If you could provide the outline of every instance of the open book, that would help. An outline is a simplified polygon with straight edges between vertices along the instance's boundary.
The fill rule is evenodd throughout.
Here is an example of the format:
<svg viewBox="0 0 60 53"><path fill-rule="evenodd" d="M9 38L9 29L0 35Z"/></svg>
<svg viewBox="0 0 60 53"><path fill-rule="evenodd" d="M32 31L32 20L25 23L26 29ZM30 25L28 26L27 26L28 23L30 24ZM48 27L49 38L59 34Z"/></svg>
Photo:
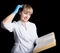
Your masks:
<svg viewBox="0 0 60 53"><path fill-rule="evenodd" d="M52 47L56 46L56 41L54 32L50 32L52 33L49 33L43 36L39 37L36 41L36 45L33 51L35 53L37 53L43 51Z"/></svg>

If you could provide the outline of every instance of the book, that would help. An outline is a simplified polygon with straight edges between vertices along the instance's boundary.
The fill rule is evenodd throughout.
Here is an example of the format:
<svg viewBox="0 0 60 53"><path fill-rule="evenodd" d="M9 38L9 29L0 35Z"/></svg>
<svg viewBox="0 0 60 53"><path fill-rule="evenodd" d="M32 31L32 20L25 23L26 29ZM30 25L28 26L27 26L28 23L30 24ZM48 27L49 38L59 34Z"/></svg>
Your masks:
<svg viewBox="0 0 60 53"><path fill-rule="evenodd" d="M33 51L33 53L36 53L41 52L48 49L53 47L56 46L56 42L55 33L53 32L46 34L43 36L39 37L36 41L36 45Z"/></svg>

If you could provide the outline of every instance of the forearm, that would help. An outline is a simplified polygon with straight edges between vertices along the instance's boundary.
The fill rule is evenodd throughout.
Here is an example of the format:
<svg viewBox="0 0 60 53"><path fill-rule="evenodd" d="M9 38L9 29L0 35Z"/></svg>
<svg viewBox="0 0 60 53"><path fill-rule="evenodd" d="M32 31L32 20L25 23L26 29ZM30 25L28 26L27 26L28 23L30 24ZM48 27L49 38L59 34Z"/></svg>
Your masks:
<svg viewBox="0 0 60 53"><path fill-rule="evenodd" d="M6 24L12 22L13 19L15 15L16 14L12 13L6 17L2 22L4 24Z"/></svg>

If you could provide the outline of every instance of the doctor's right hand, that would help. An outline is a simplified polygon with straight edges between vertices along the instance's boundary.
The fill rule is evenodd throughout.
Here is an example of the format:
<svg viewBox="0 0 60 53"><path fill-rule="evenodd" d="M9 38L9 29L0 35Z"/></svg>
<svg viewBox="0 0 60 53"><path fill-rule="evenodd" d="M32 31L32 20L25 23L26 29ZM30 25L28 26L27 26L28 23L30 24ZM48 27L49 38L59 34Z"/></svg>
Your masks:
<svg viewBox="0 0 60 53"><path fill-rule="evenodd" d="M22 8L22 5L17 5L13 13L16 15L18 12L19 8Z"/></svg>

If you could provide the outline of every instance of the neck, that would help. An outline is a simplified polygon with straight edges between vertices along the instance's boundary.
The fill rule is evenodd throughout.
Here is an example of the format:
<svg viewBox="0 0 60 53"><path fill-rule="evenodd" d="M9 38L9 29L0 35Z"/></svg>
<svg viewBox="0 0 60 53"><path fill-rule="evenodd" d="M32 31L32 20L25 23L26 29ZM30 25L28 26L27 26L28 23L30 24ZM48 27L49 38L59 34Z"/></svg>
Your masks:
<svg viewBox="0 0 60 53"><path fill-rule="evenodd" d="M21 20L23 26L25 27L27 22L25 22Z"/></svg>
<svg viewBox="0 0 60 53"><path fill-rule="evenodd" d="M26 24L28 22L25 22L21 21L23 26L24 26L27 31Z"/></svg>
<svg viewBox="0 0 60 53"><path fill-rule="evenodd" d="M28 22L22 21L21 22L25 24Z"/></svg>

